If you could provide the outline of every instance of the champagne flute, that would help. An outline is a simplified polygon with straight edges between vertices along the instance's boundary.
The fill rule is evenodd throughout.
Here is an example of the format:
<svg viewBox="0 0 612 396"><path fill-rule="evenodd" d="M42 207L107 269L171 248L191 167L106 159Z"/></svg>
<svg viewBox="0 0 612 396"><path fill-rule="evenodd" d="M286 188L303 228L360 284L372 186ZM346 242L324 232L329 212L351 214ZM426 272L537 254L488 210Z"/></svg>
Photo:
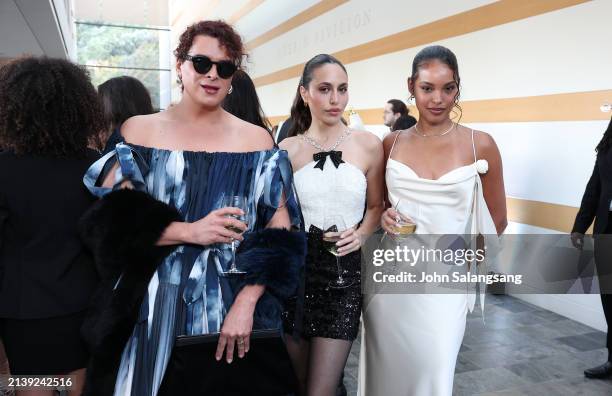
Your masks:
<svg viewBox="0 0 612 396"><path fill-rule="evenodd" d="M342 269L340 263L340 257L338 254L338 247L336 244L340 239L341 234L348 229L342 217L337 215L326 215L324 219L323 230L324 228L323 245L326 250L336 258L337 278L329 282L329 287L334 288L345 288L351 285L353 282L347 279L342 276ZM328 233L324 231L331 229Z"/></svg>
<svg viewBox="0 0 612 396"><path fill-rule="evenodd" d="M223 195L221 206L224 207L233 207L241 209L244 213L243 215L230 214L225 217L230 217L246 223L248 222L248 211L249 207L247 198L245 196L231 195ZM231 250L232 256L230 270L225 271L221 273L229 276L246 274L247 273L237 268L236 263L236 249L239 243L240 242L232 238L231 242ZM230 225L225 228L238 233L242 233L243 231L235 226Z"/></svg>

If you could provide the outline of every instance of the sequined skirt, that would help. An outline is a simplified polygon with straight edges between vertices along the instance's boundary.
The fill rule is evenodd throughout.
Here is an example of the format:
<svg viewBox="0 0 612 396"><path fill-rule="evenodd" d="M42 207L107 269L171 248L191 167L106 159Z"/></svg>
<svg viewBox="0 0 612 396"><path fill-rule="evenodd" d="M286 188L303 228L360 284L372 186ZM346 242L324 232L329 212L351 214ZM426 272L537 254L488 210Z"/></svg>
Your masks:
<svg viewBox="0 0 612 396"><path fill-rule="evenodd" d="M318 337L348 340L354 340L357 336L362 303L361 288L360 282L361 252L355 251L339 258L340 273L349 286L341 288L330 287L330 282L334 282L338 277L338 268L335 257L325 249L320 233L308 233L308 251L306 259L303 304L302 308L296 308L301 304L295 299L289 301L283 316L285 329L289 334L297 330L298 334L304 338ZM296 310L303 311L296 315Z"/></svg>

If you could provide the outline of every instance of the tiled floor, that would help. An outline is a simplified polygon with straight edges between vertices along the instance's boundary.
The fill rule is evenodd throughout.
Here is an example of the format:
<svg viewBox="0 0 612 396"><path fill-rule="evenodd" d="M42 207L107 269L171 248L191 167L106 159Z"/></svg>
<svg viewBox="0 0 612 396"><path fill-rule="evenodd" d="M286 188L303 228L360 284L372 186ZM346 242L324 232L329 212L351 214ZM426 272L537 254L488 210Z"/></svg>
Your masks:
<svg viewBox="0 0 612 396"><path fill-rule="evenodd" d="M583 395L587 396L612 395L612 380L588 380L583 375L583 369L604 363L608 355L605 346L605 333L511 297L488 295L486 306L486 326L482 320L479 309L469 316L463 344L457 361L453 395L502 395L506 396L541 395ZM353 346L346 367L344 381L350 396L356 394L357 374L359 358L359 338Z"/></svg>

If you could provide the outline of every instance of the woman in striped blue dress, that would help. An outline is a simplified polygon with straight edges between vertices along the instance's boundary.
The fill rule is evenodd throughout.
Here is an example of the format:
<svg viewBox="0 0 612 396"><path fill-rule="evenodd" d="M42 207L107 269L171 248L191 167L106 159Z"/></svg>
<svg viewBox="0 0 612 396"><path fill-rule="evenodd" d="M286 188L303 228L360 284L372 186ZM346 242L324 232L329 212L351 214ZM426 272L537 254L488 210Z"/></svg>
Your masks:
<svg viewBox="0 0 612 396"><path fill-rule="evenodd" d="M135 232L151 233L156 248L163 252L144 288L133 326L118 339L125 340L115 361L94 364L87 388L97 395L102 387L115 395L156 395L162 382L176 336L221 332L215 358L230 361L236 356L243 357L249 348L249 336L253 328L281 328L282 299L296 292L298 276L305 248L303 233L287 231L302 228L301 217L292 186L292 172L286 152L274 147L269 133L262 128L247 123L224 111L220 106L226 95L231 94L231 76L239 66L243 53L240 37L224 22L203 21L190 26L181 36L175 54L177 58L176 70L183 92L181 101L166 111L157 114L133 117L124 124L121 131L125 141L91 167L85 177L85 184L107 204L115 202L113 209L104 208L89 216L85 237L98 238L91 224L103 217L122 220ZM237 288L231 278L222 274L229 269L231 258L230 241L247 239L254 232L272 253L290 250L282 261L262 260L260 264L250 263L242 287ZM245 222L231 217L243 213L239 208L223 207L222 199L225 195L246 197ZM120 276L108 283L120 295L135 277L125 266ZM150 225L153 216L141 213L151 197L156 200L148 210L166 219L166 223ZM142 221L140 226L133 226L134 221L123 220L123 214L138 211ZM105 344L94 336L94 345L101 357L114 343ZM131 196L124 202L116 203L129 193L120 187L129 187ZM120 245L125 240L111 235ZM109 376L114 380L112 387L107 384Z"/></svg>

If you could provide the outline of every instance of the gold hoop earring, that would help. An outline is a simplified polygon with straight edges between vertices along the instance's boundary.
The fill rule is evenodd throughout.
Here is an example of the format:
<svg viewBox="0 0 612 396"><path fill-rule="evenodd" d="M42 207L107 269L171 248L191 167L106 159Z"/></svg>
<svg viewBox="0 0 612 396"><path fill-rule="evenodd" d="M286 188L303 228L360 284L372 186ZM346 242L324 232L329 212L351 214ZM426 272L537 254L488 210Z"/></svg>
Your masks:
<svg viewBox="0 0 612 396"><path fill-rule="evenodd" d="M453 121L458 118L459 114L457 111L456 112L454 106L451 111L451 115L450 119Z"/></svg>

